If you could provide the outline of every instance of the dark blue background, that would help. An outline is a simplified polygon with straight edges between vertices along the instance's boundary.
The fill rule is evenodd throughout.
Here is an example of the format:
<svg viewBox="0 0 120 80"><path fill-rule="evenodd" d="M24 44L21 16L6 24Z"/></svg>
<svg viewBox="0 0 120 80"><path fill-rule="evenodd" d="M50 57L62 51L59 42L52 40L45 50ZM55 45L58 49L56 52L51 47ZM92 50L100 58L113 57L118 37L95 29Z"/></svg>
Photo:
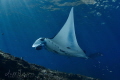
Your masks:
<svg viewBox="0 0 120 80"><path fill-rule="evenodd" d="M99 1L95 4L86 4L82 3L81 5L68 5L64 6L56 5L53 3L47 0L42 3L41 0L35 0L37 1L31 0L1 0L0 3L0 49L5 52L10 53L15 56L18 57L23 57L23 59L28 61L28 62L44 66L44 67L65 72L71 73L75 73L84 75L92 77L99 78L103 80L118 80L120 75L119 73L120 71L120 46L119 48L120 42L120 7L119 9L120 2L117 1L115 2L110 1L108 2ZM103 54L104 56L93 59L89 59L87 60L80 58L63 56L55 54L52 53L45 50L37 51L36 50L32 48L32 45L37 38L42 37L46 37L50 38L54 36L61 28L64 24L67 18L69 13L72 6L76 6L74 8L74 12L75 26L77 39L80 46L83 50L85 50L87 55L99 52ZM66 3L61 1L60 5ZM57 9L55 10L54 8L58 8L58 11ZM52 5L54 7L49 7Z"/></svg>

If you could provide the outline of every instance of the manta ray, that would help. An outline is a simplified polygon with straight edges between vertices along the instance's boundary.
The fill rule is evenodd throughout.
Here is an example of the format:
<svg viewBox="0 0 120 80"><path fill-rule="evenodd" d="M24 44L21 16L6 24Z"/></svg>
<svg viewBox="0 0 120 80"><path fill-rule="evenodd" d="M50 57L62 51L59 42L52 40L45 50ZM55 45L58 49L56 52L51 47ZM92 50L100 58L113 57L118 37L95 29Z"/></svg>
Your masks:
<svg viewBox="0 0 120 80"><path fill-rule="evenodd" d="M35 41L33 45L31 46L33 47L37 50L41 50L43 47L47 50L58 54L77 57L82 57L87 59L88 58L85 53L80 47L78 44L75 33L74 19L73 10L73 6L69 14L68 18L66 22L62 28L54 38L45 38L41 37Z"/></svg>

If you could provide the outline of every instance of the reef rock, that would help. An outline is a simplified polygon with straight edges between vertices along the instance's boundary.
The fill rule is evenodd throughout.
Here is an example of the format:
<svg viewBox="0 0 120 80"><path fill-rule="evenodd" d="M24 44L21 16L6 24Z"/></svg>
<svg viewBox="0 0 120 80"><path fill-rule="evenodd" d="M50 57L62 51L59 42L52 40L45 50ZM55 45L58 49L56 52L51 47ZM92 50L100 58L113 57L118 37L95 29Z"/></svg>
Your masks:
<svg viewBox="0 0 120 80"><path fill-rule="evenodd" d="M1 51L0 52L0 80L98 80L100 79L95 79L90 77L82 76L84 75L74 74L70 74L62 72L60 72L52 70L46 68L35 64L31 64L21 58L15 57L7 53L5 53Z"/></svg>

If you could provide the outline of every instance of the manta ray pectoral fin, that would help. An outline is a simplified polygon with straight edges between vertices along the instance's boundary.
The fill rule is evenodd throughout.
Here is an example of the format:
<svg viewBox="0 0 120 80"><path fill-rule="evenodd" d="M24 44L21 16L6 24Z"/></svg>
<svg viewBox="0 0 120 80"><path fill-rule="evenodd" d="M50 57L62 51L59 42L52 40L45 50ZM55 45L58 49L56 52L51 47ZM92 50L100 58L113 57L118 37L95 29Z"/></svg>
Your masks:
<svg viewBox="0 0 120 80"><path fill-rule="evenodd" d="M52 40L61 46L65 47L69 47L68 46L72 48L77 49L79 50L80 48L77 42L76 35L75 36L74 22L73 8L73 6L70 12L69 16L66 22L62 28L59 32Z"/></svg>
<svg viewBox="0 0 120 80"><path fill-rule="evenodd" d="M67 20L63 27L61 29L56 36L52 39L51 40L60 46L66 48L64 49L69 50L78 51L78 53L82 53L84 55L85 54L83 50L82 50L78 44L75 33L74 22L74 17L73 10L73 6L70 12ZM76 53L74 54L71 55L78 55ZM70 56L71 54L72 53L68 53Z"/></svg>

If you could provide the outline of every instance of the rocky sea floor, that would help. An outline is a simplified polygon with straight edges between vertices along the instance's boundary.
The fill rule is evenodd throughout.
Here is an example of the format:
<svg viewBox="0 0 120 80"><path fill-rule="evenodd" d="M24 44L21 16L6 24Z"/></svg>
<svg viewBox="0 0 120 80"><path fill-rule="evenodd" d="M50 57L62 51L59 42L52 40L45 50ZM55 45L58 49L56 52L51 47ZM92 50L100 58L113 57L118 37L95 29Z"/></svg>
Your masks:
<svg viewBox="0 0 120 80"><path fill-rule="evenodd" d="M0 52L0 80L98 80L100 79L96 79L91 77L84 76L79 74L71 74L57 71L48 69L42 66L34 64L29 63L21 58L15 57L9 54L10 53L5 53L1 51Z"/></svg>

